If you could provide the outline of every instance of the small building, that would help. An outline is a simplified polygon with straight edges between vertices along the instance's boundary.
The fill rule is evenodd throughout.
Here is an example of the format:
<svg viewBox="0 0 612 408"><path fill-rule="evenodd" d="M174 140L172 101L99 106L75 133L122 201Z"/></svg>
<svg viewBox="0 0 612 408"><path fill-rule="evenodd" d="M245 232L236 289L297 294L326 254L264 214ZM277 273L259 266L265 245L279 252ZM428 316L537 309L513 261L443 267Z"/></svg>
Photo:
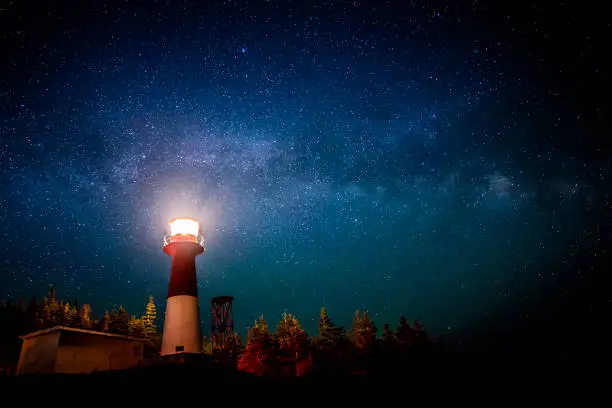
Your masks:
<svg viewBox="0 0 612 408"><path fill-rule="evenodd" d="M16 373L17 375L30 374L48 374L53 373L74 374L142 367L145 339L128 336L60 326L50 328L30 333L20 337L23 341Z"/></svg>

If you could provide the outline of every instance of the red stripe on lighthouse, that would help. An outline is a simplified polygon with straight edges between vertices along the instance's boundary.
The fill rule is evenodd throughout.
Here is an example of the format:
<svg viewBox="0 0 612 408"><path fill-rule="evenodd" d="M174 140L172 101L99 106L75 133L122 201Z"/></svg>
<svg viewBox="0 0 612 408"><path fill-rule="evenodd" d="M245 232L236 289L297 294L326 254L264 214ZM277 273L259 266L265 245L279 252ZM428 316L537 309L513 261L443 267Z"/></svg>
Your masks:
<svg viewBox="0 0 612 408"><path fill-rule="evenodd" d="M203 247L195 242L184 242L176 242L168 244L164 247L164 251L172 257L172 261L170 278L167 298L183 295L198 297L196 270L195 257L204 252Z"/></svg>

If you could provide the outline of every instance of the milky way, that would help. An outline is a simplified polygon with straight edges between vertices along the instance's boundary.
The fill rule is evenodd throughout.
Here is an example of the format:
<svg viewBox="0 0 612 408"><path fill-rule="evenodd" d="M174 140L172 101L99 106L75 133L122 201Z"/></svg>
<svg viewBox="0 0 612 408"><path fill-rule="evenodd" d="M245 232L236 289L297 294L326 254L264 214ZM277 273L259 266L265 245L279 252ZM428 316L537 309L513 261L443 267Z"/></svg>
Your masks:
<svg viewBox="0 0 612 408"><path fill-rule="evenodd" d="M323 304L339 322L348 325L355 307L370 309L379 323L395 321L401 313L420 319L435 332L454 331L538 294L557 280L546 265L563 258L578 239L585 212L601 199L586 173L587 159L557 143L567 132L582 135L580 117L561 102L555 85L541 83L515 61L513 37L493 32L484 10L459 10L416 5L403 9L369 8L352 2L290 11L270 1L251 6L211 6L205 11L185 2L114 8L94 4L86 10L38 10L55 24L13 23L3 39L9 50L3 64L0 93L5 101L0 122L1 198L2 273L0 295L17 297L43 294L48 283L56 284L60 296L91 302L98 313L121 302L136 312L151 292L163 305L170 262L160 249L167 221L174 216L194 216L201 221L208 251L198 261L203 313L209 296L229 294L236 297L236 318L240 331L261 312L274 321L285 309L298 315L309 330ZM14 5L8 8L8 18L24 13Z"/></svg>

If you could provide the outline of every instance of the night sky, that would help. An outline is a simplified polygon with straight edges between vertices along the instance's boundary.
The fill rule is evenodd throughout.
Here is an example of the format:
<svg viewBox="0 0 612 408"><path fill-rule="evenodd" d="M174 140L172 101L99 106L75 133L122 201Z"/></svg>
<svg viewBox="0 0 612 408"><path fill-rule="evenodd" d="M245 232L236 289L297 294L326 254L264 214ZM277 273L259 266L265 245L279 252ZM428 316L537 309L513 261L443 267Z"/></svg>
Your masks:
<svg viewBox="0 0 612 408"><path fill-rule="evenodd" d="M553 4L515 9L500 1L493 7L477 1L446 8L433 1L248 1L205 2L169 0L165 1L4 1L0 8L0 298L40 296L54 283L60 298L91 303L97 315L122 303L130 313L140 312L151 293L163 315L170 261L160 247L169 218L188 215L200 220L208 251L197 259L201 310L207 325L210 296L235 295L234 314L240 333L261 313L275 326L284 310L295 314L312 334L322 305L336 322L348 326L356 307L367 309L378 324L395 323L403 312L410 321L419 318L431 334L457 336L484 326L492 328L533 318L542 312L534 306L556 293L567 292L593 268L589 260L601 255L602 217L610 176L610 158L599 143L610 134L606 88L609 84L599 13Z"/></svg>

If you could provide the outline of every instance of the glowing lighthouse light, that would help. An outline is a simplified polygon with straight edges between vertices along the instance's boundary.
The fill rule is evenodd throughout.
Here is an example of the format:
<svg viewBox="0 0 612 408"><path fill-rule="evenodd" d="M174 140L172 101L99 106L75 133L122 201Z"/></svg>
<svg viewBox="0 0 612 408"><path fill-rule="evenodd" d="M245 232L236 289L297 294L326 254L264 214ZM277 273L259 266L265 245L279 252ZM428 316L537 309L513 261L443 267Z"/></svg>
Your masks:
<svg viewBox="0 0 612 408"><path fill-rule="evenodd" d="M174 242L192 242L202 244L203 239L199 232L200 227L199 222L191 218L177 218L169 222L169 235L165 236L164 245Z"/></svg>
<svg viewBox="0 0 612 408"><path fill-rule="evenodd" d="M199 222L193 219L187 218L178 218L170 221L170 236L182 235L186 235L199 236Z"/></svg>

